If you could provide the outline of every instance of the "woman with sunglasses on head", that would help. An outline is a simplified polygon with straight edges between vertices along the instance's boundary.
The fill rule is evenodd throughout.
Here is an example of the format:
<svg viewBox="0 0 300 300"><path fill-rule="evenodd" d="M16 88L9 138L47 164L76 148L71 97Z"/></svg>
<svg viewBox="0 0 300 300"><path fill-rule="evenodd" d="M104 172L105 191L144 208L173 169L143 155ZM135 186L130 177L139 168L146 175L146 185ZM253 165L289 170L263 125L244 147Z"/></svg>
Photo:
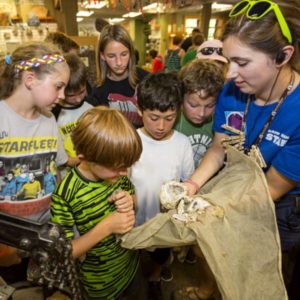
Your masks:
<svg viewBox="0 0 300 300"><path fill-rule="evenodd" d="M265 162L264 170L271 197L274 201L283 254L284 259L300 241L300 120L299 115L300 107L299 64L300 24L299 19L300 9L296 2L292 0L270 1L266 0L250 1L246 0L236 4L230 13L230 18L224 29L223 38L223 54L229 61L229 68L227 74L228 81L220 95L216 107L214 125L215 134L212 146L206 153L196 171L186 183L191 194L198 192L205 183L221 169L224 163L225 154L221 139L228 138L235 134L222 128L223 124L233 127L244 134L245 140L242 151L246 153L253 147L259 150ZM203 292L201 288L192 290L194 299L203 298ZM284 262L283 269L286 285L289 281Z"/></svg>
<svg viewBox="0 0 300 300"><path fill-rule="evenodd" d="M138 114L136 104L137 100L136 95L136 85L149 73L136 66L134 46L129 34L123 26L119 25L107 25L102 29L98 47L98 59L100 76L99 77L98 84L93 90L93 97L97 99L90 102L93 106L104 105L120 110L135 127L139 127L143 124Z"/></svg>

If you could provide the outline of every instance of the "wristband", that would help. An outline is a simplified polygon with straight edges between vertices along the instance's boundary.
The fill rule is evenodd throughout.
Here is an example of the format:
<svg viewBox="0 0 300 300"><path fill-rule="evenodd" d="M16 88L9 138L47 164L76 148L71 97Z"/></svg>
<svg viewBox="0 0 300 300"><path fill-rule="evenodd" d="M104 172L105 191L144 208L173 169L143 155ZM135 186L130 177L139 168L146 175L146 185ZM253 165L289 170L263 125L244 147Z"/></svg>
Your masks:
<svg viewBox="0 0 300 300"><path fill-rule="evenodd" d="M200 186L194 181L192 179L188 179L183 182L185 182L191 184L196 190L197 193L200 189Z"/></svg>

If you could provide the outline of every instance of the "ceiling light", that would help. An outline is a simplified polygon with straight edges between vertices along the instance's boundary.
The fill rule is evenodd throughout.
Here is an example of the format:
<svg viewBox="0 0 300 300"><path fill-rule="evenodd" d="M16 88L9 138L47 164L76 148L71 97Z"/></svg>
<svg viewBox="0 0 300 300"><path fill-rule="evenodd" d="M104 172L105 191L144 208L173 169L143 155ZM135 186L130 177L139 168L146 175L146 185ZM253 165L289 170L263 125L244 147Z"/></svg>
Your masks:
<svg viewBox="0 0 300 300"><path fill-rule="evenodd" d="M110 25L111 24L119 23L125 20L124 18L110 18L109 21Z"/></svg>
<svg viewBox="0 0 300 300"><path fill-rule="evenodd" d="M133 18L138 16L142 14L141 12L130 12L121 16L124 18Z"/></svg>
<svg viewBox="0 0 300 300"><path fill-rule="evenodd" d="M143 7L143 10L146 11L148 12L146 13L158 13L162 11L163 11L163 5L164 4L155 2L153 3L152 3Z"/></svg>
<svg viewBox="0 0 300 300"><path fill-rule="evenodd" d="M229 4L223 4L215 2L213 3L212 4L212 10L217 11L223 11L232 9L233 5Z"/></svg>
<svg viewBox="0 0 300 300"><path fill-rule="evenodd" d="M106 2L104 1L86 1L81 5L84 7L88 9L100 9L106 6Z"/></svg>
<svg viewBox="0 0 300 300"><path fill-rule="evenodd" d="M76 16L79 17L87 17L91 16L94 12L95 11L81 10L77 12Z"/></svg>

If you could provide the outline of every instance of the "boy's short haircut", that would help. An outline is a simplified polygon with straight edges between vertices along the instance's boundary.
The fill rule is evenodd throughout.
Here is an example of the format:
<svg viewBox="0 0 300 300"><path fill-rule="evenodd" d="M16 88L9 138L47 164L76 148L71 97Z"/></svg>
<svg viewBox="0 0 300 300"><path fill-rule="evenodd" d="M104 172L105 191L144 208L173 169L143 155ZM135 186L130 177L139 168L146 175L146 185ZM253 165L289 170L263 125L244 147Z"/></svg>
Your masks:
<svg viewBox="0 0 300 300"><path fill-rule="evenodd" d="M183 88L184 94L190 94L199 92L203 93L208 97L217 97L225 82L224 74L220 67L212 60L200 60L196 59L184 67L180 70L179 77L183 83Z"/></svg>
<svg viewBox="0 0 300 300"><path fill-rule="evenodd" d="M137 100L138 106L141 111L150 110L158 110L161 112L165 112L170 109L179 111L182 104L183 98L183 93L182 84L178 78L177 73L154 73L149 75L138 85L137 92Z"/></svg>
<svg viewBox="0 0 300 300"><path fill-rule="evenodd" d="M77 154L83 155L85 160L113 169L124 168L128 168L139 159L142 151L142 142L137 132L124 115L118 110L102 106L99 106L86 111L79 119L77 124L72 134L72 140Z"/></svg>
<svg viewBox="0 0 300 300"><path fill-rule="evenodd" d="M50 32L46 37L45 41L48 42L52 43L58 47L63 53L67 53L73 50L79 51L80 48L78 44L73 40L65 34L61 32Z"/></svg>
<svg viewBox="0 0 300 300"><path fill-rule="evenodd" d="M196 34L192 37L192 41L195 46L200 46L205 40L205 38L203 34L202 33L198 33Z"/></svg>
<svg viewBox="0 0 300 300"><path fill-rule="evenodd" d="M175 45L179 45L183 40L182 36L178 35L175 35L173 39L173 44Z"/></svg>
<svg viewBox="0 0 300 300"><path fill-rule="evenodd" d="M149 51L149 55L150 55L152 59L156 58L156 57L158 53L158 51L154 49L152 49Z"/></svg>
<svg viewBox="0 0 300 300"><path fill-rule="evenodd" d="M65 89L65 93L66 95L71 94L75 92L78 92L82 87L86 86L87 80L87 69L80 57L75 54L69 53L70 54L65 54L64 57L69 67L70 71L70 78L68 83Z"/></svg>

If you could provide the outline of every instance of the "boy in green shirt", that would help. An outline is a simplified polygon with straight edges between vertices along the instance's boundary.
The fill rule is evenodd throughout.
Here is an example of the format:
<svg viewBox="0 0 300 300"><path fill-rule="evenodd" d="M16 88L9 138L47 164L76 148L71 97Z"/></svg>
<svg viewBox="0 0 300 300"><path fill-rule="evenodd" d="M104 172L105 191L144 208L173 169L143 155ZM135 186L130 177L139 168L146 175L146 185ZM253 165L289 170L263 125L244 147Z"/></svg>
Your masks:
<svg viewBox="0 0 300 300"><path fill-rule="evenodd" d="M222 88L224 83L224 75L220 68L214 61L202 60L197 59L181 70L179 76L183 83L184 89L184 99L181 113L175 124L174 130L175 129L189 137L193 149L195 169L197 167L207 149L211 143L213 135L212 124L213 115L218 95Z"/></svg>
<svg viewBox="0 0 300 300"><path fill-rule="evenodd" d="M189 138L193 151L194 166L197 168L201 160L211 143L213 138L213 132L212 127L214 110L218 95L224 84L224 73L219 66L212 60L204 60L196 59L180 70L179 76L183 83L184 97L181 114L179 116L175 124L174 129L184 134ZM181 247L177 255L177 258L180 262L195 263L196 259L191 247Z"/></svg>
<svg viewBox="0 0 300 300"><path fill-rule="evenodd" d="M80 163L69 172L61 183L56 189L52 196L51 208L52 220L62 226L68 238L72 239L73 253L74 258L85 256L80 268L80 279L85 299L118 299L125 296L129 299L144 299L142 277L139 266L139 251L132 251L122 248L115 234L123 234L131 230L135 222L134 203L134 188L127 176L127 169L140 158L142 150L142 144L139 136L133 127L119 111L105 107L97 107L89 110L81 116L72 134L72 138ZM80 237L74 235L74 227L78 232Z"/></svg>

